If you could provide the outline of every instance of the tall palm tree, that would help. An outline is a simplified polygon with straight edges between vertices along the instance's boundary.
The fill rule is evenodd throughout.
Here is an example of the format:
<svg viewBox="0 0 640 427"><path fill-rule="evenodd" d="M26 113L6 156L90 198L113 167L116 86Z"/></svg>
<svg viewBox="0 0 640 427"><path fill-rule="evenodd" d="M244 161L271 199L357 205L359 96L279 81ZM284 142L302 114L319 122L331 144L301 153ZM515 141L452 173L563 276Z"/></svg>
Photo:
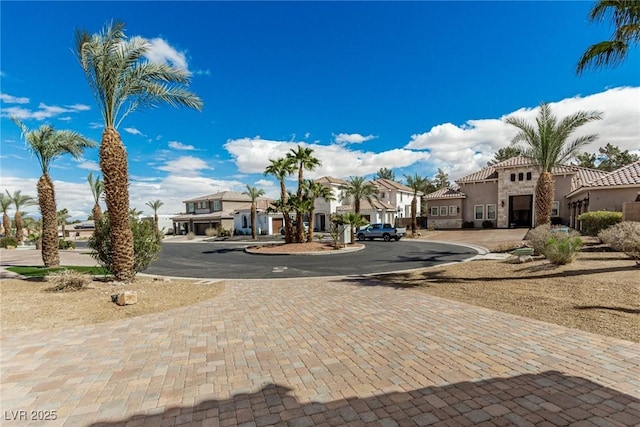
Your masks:
<svg viewBox="0 0 640 427"><path fill-rule="evenodd" d="M58 221L56 206L54 185L50 175L51 163L66 153L77 159L80 158L85 148L92 148L98 146L95 142L74 131L66 130L57 131L51 125L43 125L37 129L30 130L16 118L12 119L20 129L29 149L39 162L42 174L37 184L38 200L43 222L42 245L42 254L43 262L46 267L56 266L60 264L58 249L59 244L57 231Z"/></svg>
<svg viewBox="0 0 640 427"><path fill-rule="evenodd" d="M57 220L56 229L56 233L57 231L57 225L60 224L61 226L61 230L63 238L66 237L66 224L67 220L71 217L68 212L68 209L64 208L56 213Z"/></svg>
<svg viewBox="0 0 640 427"><path fill-rule="evenodd" d="M7 194L11 199L11 201L15 208L14 221L13 220L16 230L16 238L19 244L23 243L24 238L23 227L24 229L21 210L23 207L30 206L37 204L36 200L31 196L21 194L21 190L15 190L12 196L7 189ZM54 225L55 223L55 213L54 215Z"/></svg>
<svg viewBox="0 0 640 427"><path fill-rule="evenodd" d="M256 200L265 194L264 190L253 187L248 184L246 184L247 191L242 193L248 195L251 199L251 222L252 238L257 241L257 230L256 226L257 216L257 211Z"/></svg>
<svg viewBox="0 0 640 427"><path fill-rule="evenodd" d="M276 177L280 184L280 194L281 196L279 205L282 210L284 222L285 236L285 243L291 243L293 235L291 222L291 218L289 217L288 202L288 198L287 200L288 193L286 189L285 179L295 171L296 165L284 158L280 158L275 160L271 159L269 160L270 164L265 168L264 175L272 175Z"/></svg>
<svg viewBox="0 0 640 427"><path fill-rule="evenodd" d="M312 242L313 240L314 219L315 201L317 198L321 198L328 202L336 199L331 189L316 181L310 180L305 180L304 185L304 198L311 200L309 215L309 229L307 237L307 242Z"/></svg>
<svg viewBox="0 0 640 427"><path fill-rule="evenodd" d="M407 186L413 190L413 196L411 204L411 226L412 236L414 236L417 228L417 200L418 194L427 184L429 180L425 177L422 177L416 173L412 176L405 175Z"/></svg>
<svg viewBox="0 0 640 427"><path fill-rule="evenodd" d="M506 117L505 122L518 128L519 131L513 139L512 144L521 146L523 155L534 160L540 173L535 189L535 222L536 226L549 223L552 209L555 188L552 170L556 165L564 163L577 155L581 147L597 139L595 134L581 136L569 141L567 140L576 129L585 124L602 118L602 113L595 111L579 111L560 120L552 114L550 106L546 103L541 103L535 126L521 118L513 117Z"/></svg>
<svg viewBox="0 0 640 427"><path fill-rule="evenodd" d="M6 236L11 236L12 232L11 227L11 221L8 212L11 206L12 202L11 197L4 193L0 193L0 209L2 210L3 218L3 231Z"/></svg>
<svg viewBox="0 0 640 427"><path fill-rule="evenodd" d="M188 107L201 110L203 104L200 98L186 90L191 76L188 71L163 63L148 62L143 57L151 46L147 39L139 37L126 38L124 31L124 24L120 22L111 22L99 33L92 35L83 30L76 31L76 54L103 117L105 125L99 151L100 165L104 180L105 199L110 221L110 237L114 275L116 281L131 281L135 274L133 237L129 221L129 201L127 153L117 127L127 115L143 107L153 107L163 104Z"/></svg>
<svg viewBox="0 0 640 427"><path fill-rule="evenodd" d="M347 184L340 187L341 191L341 198L344 199L352 197L354 201L354 213L359 214L360 212L360 204L361 200L366 200L373 206L373 199L378 200L378 188L370 182L366 181L364 177L352 176L347 179Z"/></svg>
<svg viewBox="0 0 640 427"><path fill-rule="evenodd" d="M302 203L303 198L304 180L304 170L313 170L322 164L317 158L313 156L313 149L299 145L294 149L290 149L286 157L291 163L295 164L298 170L298 178L297 199ZM300 243L304 242L304 227L302 217L302 213L300 210L296 210L296 219L297 223L296 236L296 241Z"/></svg>
<svg viewBox="0 0 640 427"><path fill-rule="evenodd" d="M99 227L100 222L102 217L102 211L100 206L99 201L104 191L104 183L98 174L94 179L92 171L90 172L87 178L92 194L94 201L94 205L92 209L92 216L94 223L95 228Z"/></svg>
<svg viewBox="0 0 640 427"><path fill-rule="evenodd" d="M576 67L577 74L581 74L588 67L599 68L605 66L618 66L626 57L630 46L637 44L640 40L640 2L636 0L598 0L592 9L589 16L590 21L600 22L610 15L615 28L610 40L602 41L590 46L583 54L579 60Z"/></svg>
<svg viewBox="0 0 640 427"><path fill-rule="evenodd" d="M159 225L158 215L157 213L160 207L164 204L163 202L159 200L154 200L156 201L150 201L145 204L150 207L153 210L154 214L154 225L157 231L159 228L158 229Z"/></svg>

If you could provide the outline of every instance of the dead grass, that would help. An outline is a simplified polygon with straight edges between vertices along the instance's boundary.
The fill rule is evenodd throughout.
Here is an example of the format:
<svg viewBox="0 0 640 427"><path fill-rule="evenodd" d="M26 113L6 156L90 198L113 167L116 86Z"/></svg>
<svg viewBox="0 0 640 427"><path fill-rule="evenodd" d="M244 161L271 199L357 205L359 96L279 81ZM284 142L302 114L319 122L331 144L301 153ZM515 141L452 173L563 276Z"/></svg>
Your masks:
<svg viewBox="0 0 640 427"><path fill-rule="evenodd" d="M505 312L608 336L640 342L640 269L635 267L633 261L623 254L612 252L582 252L573 263L556 267L541 257L524 264L501 261L477 261L415 271L410 273L377 276L386 285L401 287L414 287L428 294Z"/></svg>

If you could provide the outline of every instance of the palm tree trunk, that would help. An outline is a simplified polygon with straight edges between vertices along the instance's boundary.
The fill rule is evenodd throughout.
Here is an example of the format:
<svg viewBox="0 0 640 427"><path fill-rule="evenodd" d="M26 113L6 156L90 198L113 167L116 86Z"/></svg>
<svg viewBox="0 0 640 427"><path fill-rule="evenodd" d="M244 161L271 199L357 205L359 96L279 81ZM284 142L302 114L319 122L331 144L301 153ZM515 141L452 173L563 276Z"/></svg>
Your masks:
<svg viewBox="0 0 640 427"><path fill-rule="evenodd" d="M411 208L411 225L412 237L415 236L416 231L417 227L417 217L416 219L417 213L417 197L413 196L415 197L412 199Z"/></svg>
<svg viewBox="0 0 640 427"><path fill-rule="evenodd" d="M290 218L289 213L285 208L287 201L287 196L286 187L283 179L280 180L281 194L281 200L283 208L283 213L285 236L285 243L292 243L293 232Z"/></svg>
<svg viewBox="0 0 640 427"><path fill-rule="evenodd" d="M6 212L4 213L3 214L3 222L4 234L7 236L11 236L12 234L11 225L11 221L9 217Z"/></svg>
<svg viewBox="0 0 640 427"><path fill-rule="evenodd" d="M118 281L131 281L135 276L134 267L135 257L133 245L133 237L130 224L129 213L128 168L126 150L117 131L112 127L106 127L103 133L99 152L101 169L103 174L105 199L110 222L110 239L112 255L114 278Z"/></svg>
<svg viewBox="0 0 640 427"><path fill-rule="evenodd" d="M312 208L309 213L309 228L307 238L307 242L313 242L313 225L314 211Z"/></svg>
<svg viewBox="0 0 640 427"><path fill-rule="evenodd" d="M257 241L257 235L256 222L257 212L256 208L255 203L253 203L251 209L251 222L252 238Z"/></svg>
<svg viewBox="0 0 640 427"><path fill-rule="evenodd" d="M42 259L45 267L54 267L60 265L59 250L59 245L57 229L58 224L54 189L53 183L48 175L44 174L39 180L37 185L37 189L40 209L42 217Z"/></svg>
<svg viewBox="0 0 640 427"><path fill-rule="evenodd" d="M157 213L154 212L154 222L155 228L158 232L159 230L159 221Z"/></svg>
<svg viewBox="0 0 640 427"><path fill-rule="evenodd" d="M93 208L92 209L92 216L94 223L94 230L96 230L100 227L100 223L102 218L102 212L99 203L95 203Z"/></svg>
<svg viewBox="0 0 640 427"><path fill-rule="evenodd" d="M541 173L536 185L535 191L536 195L535 208L535 226L537 226L550 223L550 219L555 191L554 180L553 175L549 172L546 171Z"/></svg>
<svg viewBox="0 0 640 427"><path fill-rule="evenodd" d="M18 245L22 243L24 238L23 234L23 224L22 217L19 211L16 211L15 215L14 216L14 223L16 230L16 238L18 242Z"/></svg>

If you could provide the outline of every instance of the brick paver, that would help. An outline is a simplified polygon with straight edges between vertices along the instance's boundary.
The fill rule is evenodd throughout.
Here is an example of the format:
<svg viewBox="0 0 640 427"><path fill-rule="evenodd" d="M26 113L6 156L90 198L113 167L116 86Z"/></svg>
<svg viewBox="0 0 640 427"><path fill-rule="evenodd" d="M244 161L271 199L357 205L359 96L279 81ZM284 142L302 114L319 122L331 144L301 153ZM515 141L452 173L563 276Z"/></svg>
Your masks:
<svg viewBox="0 0 640 427"><path fill-rule="evenodd" d="M225 426L404 425L572 425L619 426L640 424L640 344L614 339L424 295L416 290L400 290L357 279L326 278L297 280L227 281L223 293L214 300L164 313L86 327L3 336L0 342L2 425L129 426L204 425ZM55 409L56 421L31 421L31 416L45 415ZM20 416L26 411L27 422L12 419Z"/></svg>

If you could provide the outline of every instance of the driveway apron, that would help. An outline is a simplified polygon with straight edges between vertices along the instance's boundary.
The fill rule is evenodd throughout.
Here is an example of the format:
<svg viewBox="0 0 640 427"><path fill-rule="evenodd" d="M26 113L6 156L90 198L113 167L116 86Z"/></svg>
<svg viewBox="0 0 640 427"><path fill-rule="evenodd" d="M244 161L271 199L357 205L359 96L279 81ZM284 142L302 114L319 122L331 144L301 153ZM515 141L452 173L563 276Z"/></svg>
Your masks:
<svg viewBox="0 0 640 427"><path fill-rule="evenodd" d="M636 425L640 423L640 344L605 337L429 296L412 289L395 289L367 277L225 281L225 291L215 299L168 312L97 325L5 336L1 337L1 401L3 425L87 426L234 425L260 426L269 425L521 425ZM48 414L53 421L38 420Z"/></svg>

